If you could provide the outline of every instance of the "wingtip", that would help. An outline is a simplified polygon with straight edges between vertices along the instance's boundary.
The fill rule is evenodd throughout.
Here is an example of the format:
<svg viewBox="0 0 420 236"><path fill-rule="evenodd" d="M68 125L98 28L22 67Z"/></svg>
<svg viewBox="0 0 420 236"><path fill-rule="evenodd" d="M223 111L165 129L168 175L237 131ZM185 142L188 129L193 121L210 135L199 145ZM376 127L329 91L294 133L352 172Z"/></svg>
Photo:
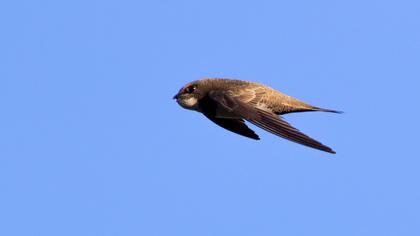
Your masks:
<svg viewBox="0 0 420 236"><path fill-rule="evenodd" d="M317 148L320 150L327 152L327 153L336 154L336 152L332 149L329 147L325 146L321 149L322 148Z"/></svg>

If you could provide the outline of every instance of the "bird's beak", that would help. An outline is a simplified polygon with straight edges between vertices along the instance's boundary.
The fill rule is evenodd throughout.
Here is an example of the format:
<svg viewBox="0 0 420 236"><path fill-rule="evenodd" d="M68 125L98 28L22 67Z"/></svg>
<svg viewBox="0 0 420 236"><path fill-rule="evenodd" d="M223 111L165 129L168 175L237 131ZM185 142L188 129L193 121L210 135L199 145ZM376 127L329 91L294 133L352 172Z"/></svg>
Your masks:
<svg viewBox="0 0 420 236"><path fill-rule="evenodd" d="M178 99L178 94L177 94L172 98L174 99Z"/></svg>

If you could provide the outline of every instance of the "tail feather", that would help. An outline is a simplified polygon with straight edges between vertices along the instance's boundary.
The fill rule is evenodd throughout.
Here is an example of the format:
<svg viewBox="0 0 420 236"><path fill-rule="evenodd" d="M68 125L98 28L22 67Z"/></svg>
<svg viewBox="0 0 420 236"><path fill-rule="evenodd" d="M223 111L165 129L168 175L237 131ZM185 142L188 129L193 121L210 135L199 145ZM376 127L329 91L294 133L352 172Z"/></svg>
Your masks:
<svg viewBox="0 0 420 236"><path fill-rule="evenodd" d="M335 110L322 108L311 106L310 107L300 108L292 107L294 108L285 109L278 112L274 112L278 115L283 115L289 113L307 112L313 112L317 111L334 113L339 114L345 113L343 111L339 111Z"/></svg>
<svg viewBox="0 0 420 236"><path fill-rule="evenodd" d="M314 107L315 110L314 111L330 112L331 113L343 114L344 113L343 111L339 111L335 110L322 108L316 107Z"/></svg>

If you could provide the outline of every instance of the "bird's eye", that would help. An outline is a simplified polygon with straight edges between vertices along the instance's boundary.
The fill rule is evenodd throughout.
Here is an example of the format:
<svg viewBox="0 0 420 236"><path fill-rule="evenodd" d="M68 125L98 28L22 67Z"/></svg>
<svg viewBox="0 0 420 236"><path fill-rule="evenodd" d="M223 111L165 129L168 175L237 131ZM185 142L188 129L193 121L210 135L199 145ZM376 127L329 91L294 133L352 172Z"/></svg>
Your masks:
<svg viewBox="0 0 420 236"><path fill-rule="evenodd" d="M186 92L188 93L192 93L196 90L196 86L190 86L186 88Z"/></svg>

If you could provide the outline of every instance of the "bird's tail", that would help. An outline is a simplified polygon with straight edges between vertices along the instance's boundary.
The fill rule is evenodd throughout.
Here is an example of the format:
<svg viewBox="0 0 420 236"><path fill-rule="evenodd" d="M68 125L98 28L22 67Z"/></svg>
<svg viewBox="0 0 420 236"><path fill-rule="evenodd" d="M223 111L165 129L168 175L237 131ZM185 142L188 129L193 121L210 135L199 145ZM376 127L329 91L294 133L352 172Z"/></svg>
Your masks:
<svg viewBox="0 0 420 236"><path fill-rule="evenodd" d="M313 107L314 109L314 111L318 111L327 112L340 114L344 113L343 111L339 111L330 109L321 108L317 107Z"/></svg>

